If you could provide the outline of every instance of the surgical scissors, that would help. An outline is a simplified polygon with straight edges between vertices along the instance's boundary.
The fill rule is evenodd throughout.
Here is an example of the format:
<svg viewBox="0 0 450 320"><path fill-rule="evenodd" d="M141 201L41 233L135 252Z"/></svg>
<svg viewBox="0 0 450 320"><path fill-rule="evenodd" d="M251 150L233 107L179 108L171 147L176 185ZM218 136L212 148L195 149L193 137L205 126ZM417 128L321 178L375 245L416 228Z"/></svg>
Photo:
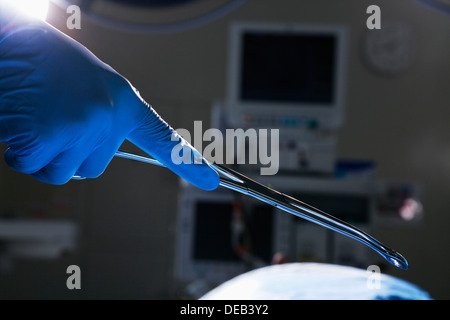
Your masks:
<svg viewBox="0 0 450 320"><path fill-rule="evenodd" d="M387 247L377 240L368 234L349 224L335 217L316 208L278 191L263 185L251 179L244 175L224 166L217 164L211 164L211 167L219 173L220 179L220 186L233 190L252 197L294 215L347 236L364 244L378 253L389 262L396 267L404 270L408 269L408 262L401 254ZM139 161L160 166L165 167L162 163L154 159L121 151L117 151L115 156Z"/></svg>

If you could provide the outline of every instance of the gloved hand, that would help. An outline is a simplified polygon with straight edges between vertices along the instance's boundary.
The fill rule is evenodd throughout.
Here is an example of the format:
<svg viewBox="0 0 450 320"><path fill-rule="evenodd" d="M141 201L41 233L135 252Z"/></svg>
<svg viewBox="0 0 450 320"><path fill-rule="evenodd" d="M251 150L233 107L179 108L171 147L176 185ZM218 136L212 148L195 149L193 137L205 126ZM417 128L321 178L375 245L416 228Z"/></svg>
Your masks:
<svg viewBox="0 0 450 320"><path fill-rule="evenodd" d="M202 157L201 165L195 162L177 164L173 162L171 156L173 148L181 143L190 148L192 156L200 154L178 135L140 96L126 79L96 57L82 45L42 21L32 21L15 13L6 12L4 7L0 19L0 141L4 141L9 147L5 154L5 160L12 169L28 174L41 181L53 184L64 184L74 175L90 178L98 177L106 168L123 141L127 139L193 185L206 190L215 189L219 183L219 176Z"/></svg>

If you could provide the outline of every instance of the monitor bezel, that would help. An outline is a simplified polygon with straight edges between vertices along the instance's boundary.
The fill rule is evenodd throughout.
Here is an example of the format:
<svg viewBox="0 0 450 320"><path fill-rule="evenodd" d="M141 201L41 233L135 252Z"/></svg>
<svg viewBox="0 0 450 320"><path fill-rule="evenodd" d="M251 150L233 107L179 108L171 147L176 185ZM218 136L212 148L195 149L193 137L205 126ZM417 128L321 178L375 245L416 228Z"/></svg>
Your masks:
<svg viewBox="0 0 450 320"><path fill-rule="evenodd" d="M316 121L319 129L337 129L343 126L345 106L345 88L346 81L348 32L346 26L334 25L321 25L290 23L235 22L230 25L227 82L226 104L230 114L230 121L237 126L243 126L243 117L254 116L284 118L296 118ZM240 72L242 65L243 35L248 32L265 32L285 34L315 34L319 35L330 34L337 38L336 45L335 64L336 68L333 81L334 85L334 100L328 104L296 103L281 101L244 101L240 99L241 81ZM280 122L275 122L274 126L280 127ZM265 127L271 127L270 123L265 123Z"/></svg>

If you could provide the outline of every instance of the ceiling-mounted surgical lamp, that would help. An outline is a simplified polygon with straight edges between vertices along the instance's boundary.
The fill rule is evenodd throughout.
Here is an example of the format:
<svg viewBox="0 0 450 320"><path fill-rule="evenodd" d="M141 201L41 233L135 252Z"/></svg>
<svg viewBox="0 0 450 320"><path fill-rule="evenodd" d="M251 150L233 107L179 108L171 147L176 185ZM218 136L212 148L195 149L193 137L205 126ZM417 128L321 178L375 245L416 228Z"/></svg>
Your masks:
<svg viewBox="0 0 450 320"><path fill-rule="evenodd" d="M438 11L448 14L450 14L450 0L417 0L421 3Z"/></svg>
<svg viewBox="0 0 450 320"><path fill-rule="evenodd" d="M106 0L107 2L123 4L135 6L146 7L169 7L186 4L192 2L197 2L200 0ZM91 2L93 1L88 1Z"/></svg>
<svg viewBox="0 0 450 320"><path fill-rule="evenodd" d="M7 0L5 3L10 6L15 8L30 16L38 18L42 20L45 20L47 16L49 4L49 0Z"/></svg>
<svg viewBox="0 0 450 320"><path fill-rule="evenodd" d="M180 32L203 26L220 18L228 14L243 4L247 0L230 0L224 1L218 6L216 6L205 13L201 13L195 17L173 22L162 23L139 22L123 20L120 18L126 18L126 9L138 10L141 15L144 9L150 11L171 9L186 10L195 4L206 2L203 0L50 0L64 9L71 5L75 5L79 6L84 15L93 21L101 25L130 32L155 33L161 33ZM118 8L122 8L125 10L119 10L121 17L112 17L108 9L113 7ZM104 13L108 10L108 14Z"/></svg>

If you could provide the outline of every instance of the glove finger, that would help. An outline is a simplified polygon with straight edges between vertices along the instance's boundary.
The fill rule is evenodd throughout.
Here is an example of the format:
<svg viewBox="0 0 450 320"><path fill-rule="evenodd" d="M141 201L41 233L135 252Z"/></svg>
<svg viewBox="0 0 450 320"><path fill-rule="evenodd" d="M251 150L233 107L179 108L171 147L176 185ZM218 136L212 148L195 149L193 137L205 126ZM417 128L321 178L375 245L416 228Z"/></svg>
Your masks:
<svg viewBox="0 0 450 320"><path fill-rule="evenodd" d="M76 173L78 176L86 178L95 178L99 176L104 172L117 151L121 144L120 142L114 143L104 144L99 147L95 150L86 158L78 169Z"/></svg>
<svg viewBox="0 0 450 320"><path fill-rule="evenodd" d="M6 162L11 169L27 174L31 174L35 173L40 170L52 161L56 154L51 149L43 150L37 146L36 148L31 145L29 145L27 149L19 152L9 148L6 151L4 157Z"/></svg>
<svg viewBox="0 0 450 320"><path fill-rule="evenodd" d="M19 150L21 146L28 145L32 144L35 139L32 132L30 132L30 123L32 123L32 118L27 111L22 110L18 111L14 110L7 110L11 107L5 101L0 98L0 141L5 142L10 147L14 150Z"/></svg>
<svg viewBox="0 0 450 320"><path fill-rule="evenodd" d="M219 175L197 151L174 131L151 107L149 107L141 124L133 131L129 134L128 139L129 140L144 151L162 163L173 172L187 181L201 189L208 190L214 190L219 184ZM177 161L183 159L183 161Z"/></svg>
<svg viewBox="0 0 450 320"><path fill-rule="evenodd" d="M77 146L69 149L62 152L58 155L48 164L40 170L31 175L34 177L34 178L42 182L56 185L60 185L64 184L70 180L75 174L80 166L86 158L86 152L81 149L85 149L81 145L77 145Z"/></svg>

